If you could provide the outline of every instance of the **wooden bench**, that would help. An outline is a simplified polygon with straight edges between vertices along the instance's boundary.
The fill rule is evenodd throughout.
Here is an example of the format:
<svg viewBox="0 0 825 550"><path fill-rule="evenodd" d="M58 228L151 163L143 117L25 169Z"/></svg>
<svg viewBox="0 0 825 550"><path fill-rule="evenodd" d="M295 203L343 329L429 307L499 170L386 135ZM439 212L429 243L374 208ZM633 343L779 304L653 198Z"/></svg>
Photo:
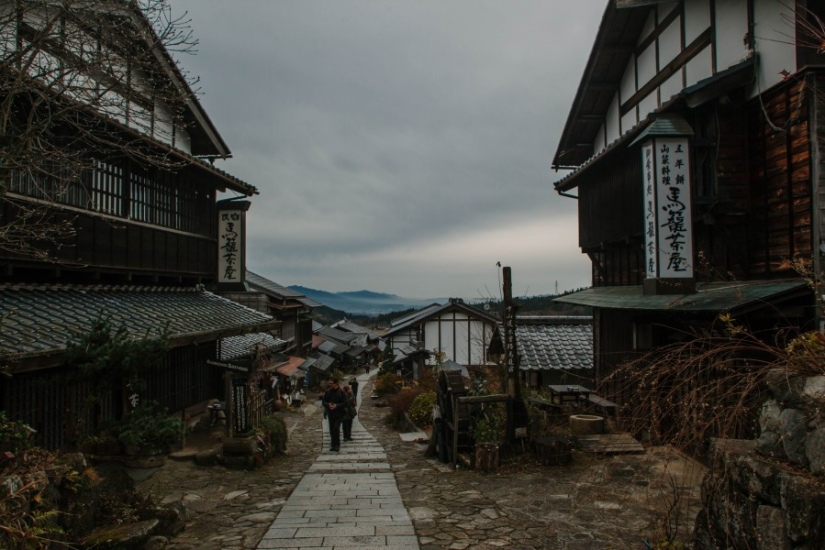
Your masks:
<svg viewBox="0 0 825 550"><path fill-rule="evenodd" d="M615 418L616 416L618 405L597 395L591 394L588 397L588 401L596 411L605 416Z"/></svg>

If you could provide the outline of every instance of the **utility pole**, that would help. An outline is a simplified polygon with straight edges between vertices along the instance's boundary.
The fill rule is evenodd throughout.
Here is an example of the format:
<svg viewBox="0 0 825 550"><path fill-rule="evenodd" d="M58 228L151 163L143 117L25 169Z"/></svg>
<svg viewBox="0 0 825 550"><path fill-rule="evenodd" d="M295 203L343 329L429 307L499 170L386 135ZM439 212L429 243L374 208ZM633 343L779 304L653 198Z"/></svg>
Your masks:
<svg viewBox="0 0 825 550"><path fill-rule="evenodd" d="M503 270L503 310L502 314L504 338L505 358L505 363L507 370L507 393L512 398L521 398L519 374L519 359L516 347L516 312L517 306L513 305L512 292L511 268L507 265Z"/></svg>

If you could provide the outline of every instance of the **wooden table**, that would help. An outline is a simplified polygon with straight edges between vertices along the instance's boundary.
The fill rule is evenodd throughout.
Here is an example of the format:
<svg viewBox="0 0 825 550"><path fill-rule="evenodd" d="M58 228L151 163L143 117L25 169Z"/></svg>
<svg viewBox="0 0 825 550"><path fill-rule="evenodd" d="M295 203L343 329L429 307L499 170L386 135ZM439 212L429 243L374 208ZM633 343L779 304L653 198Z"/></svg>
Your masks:
<svg viewBox="0 0 825 550"><path fill-rule="evenodd" d="M563 405L569 403L578 403L587 400L592 390L579 385L549 385L548 387L552 400L560 405Z"/></svg>

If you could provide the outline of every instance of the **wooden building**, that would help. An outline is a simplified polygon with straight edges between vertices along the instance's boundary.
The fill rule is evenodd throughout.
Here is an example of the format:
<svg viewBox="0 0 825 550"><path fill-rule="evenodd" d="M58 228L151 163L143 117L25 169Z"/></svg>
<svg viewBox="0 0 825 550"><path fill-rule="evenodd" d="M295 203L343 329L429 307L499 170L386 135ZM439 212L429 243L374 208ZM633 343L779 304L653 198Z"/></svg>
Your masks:
<svg viewBox="0 0 825 550"><path fill-rule="evenodd" d="M545 388L549 385L575 384L593 389L593 347L592 316L515 316L515 352L518 357L521 386L525 388ZM504 345L503 328L500 324L494 333L490 346L490 356L499 356L503 365Z"/></svg>
<svg viewBox="0 0 825 550"><path fill-rule="evenodd" d="M36 212L40 221L65 223L73 229L55 240L27 238L28 251L0 245L0 409L13 419L25 422L37 429L39 444L52 448L63 446L94 426L82 406L89 396L88 384L67 384L64 352L68 338L89 331L95 319L104 318L127 329L132 338L157 337L166 329L170 348L162 366L145 374L146 388L140 399L153 400L172 411L181 411L223 394L218 356L221 338L279 329L279 322L270 316L221 297L214 292L241 284L245 249L243 224L249 201L218 201L218 193L229 190L240 198L256 195L256 188L215 167L213 161L232 155L137 4L107 1L91 3L18 3L41 11L1 12L5 31L17 33L16 48L5 48L1 78L11 82L27 56L60 73L42 95L53 114L37 129L40 141L53 140L46 148L54 154L52 164L0 168L0 225L11 228L27 210ZM100 402L95 422L120 415L124 389L116 388ZM14 104L16 114L39 118L26 95L3 90L3 101ZM33 86L47 87L48 71L33 77ZM14 132L31 131L20 116ZM70 56L73 51L97 51L96 56ZM111 23L116 33L94 32ZM80 83L72 94L65 93L71 83ZM71 114L65 120L54 115L56 111ZM3 147L21 136L9 136Z"/></svg>
<svg viewBox="0 0 825 550"><path fill-rule="evenodd" d="M382 335L395 355L404 354L410 345L431 352L427 360L429 365L434 365L437 361L436 353L444 354L440 360L451 360L469 367L483 366L487 364L487 351L498 320L482 311L466 304L460 299L452 298L445 304L434 304L400 318L392 320L390 328Z"/></svg>
<svg viewBox="0 0 825 550"><path fill-rule="evenodd" d="M825 187L825 56L809 31L821 28L825 3L809 1L731 0L632 1L609 0L553 161L555 170L572 170L554 185L560 195L578 200L579 245L592 261L592 288L559 300L594 307L595 376L600 379L622 361L710 326L720 313L727 312L756 332L787 326L809 331L823 327L816 297L791 262L820 274L825 244L823 202Z"/></svg>

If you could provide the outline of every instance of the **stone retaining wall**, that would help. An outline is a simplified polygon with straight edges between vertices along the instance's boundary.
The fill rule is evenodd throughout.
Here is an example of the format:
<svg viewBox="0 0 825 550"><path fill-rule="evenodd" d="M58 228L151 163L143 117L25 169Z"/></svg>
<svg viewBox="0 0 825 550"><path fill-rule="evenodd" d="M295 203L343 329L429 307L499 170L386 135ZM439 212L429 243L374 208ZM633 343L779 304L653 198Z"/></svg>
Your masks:
<svg viewBox="0 0 825 550"><path fill-rule="evenodd" d="M801 376L789 377L782 371L775 371L766 380L771 397L764 403L759 416L760 436L756 441L715 439L711 442L709 471L703 482L702 492L703 508L696 520L694 546L695 550L736 549L767 550L808 550L825 549L825 376L805 377Z"/></svg>

